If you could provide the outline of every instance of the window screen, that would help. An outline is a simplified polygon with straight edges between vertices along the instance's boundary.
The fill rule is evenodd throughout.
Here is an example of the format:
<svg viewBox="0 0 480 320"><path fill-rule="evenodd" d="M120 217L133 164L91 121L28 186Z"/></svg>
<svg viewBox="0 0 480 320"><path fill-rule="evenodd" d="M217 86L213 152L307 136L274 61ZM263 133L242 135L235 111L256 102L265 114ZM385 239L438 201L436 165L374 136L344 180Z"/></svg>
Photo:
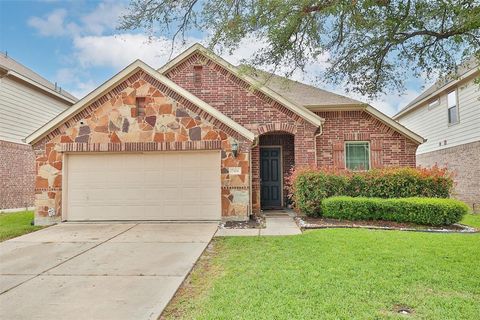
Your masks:
<svg viewBox="0 0 480 320"><path fill-rule="evenodd" d="M352 170L370 170L370 157L369 142L347 142L345 145L345 151L346 165L347 169Z"/></svg>
<svg viewBox="0 0 480 320"><path fill-rule="evenodd" d="M450 124L454 124L458 122L458 113L457 96L456 91L453 91L448 94L448 123Z"/></svg>

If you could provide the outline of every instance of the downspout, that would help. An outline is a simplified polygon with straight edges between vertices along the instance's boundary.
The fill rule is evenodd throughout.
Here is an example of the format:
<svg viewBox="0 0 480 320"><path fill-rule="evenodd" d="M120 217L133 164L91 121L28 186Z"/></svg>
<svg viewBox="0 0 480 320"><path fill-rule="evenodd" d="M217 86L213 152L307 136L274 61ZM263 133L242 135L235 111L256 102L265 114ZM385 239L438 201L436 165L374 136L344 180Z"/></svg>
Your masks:
<svg viewBox="0 0 480 320"><path fill-rule="evenodd" d="M321 134L322 136L323 130L323 122L322 124L319 128L319 133L315 135L314 136L314 141L315 159L315 167L318 167L318 161L317 144L317 139Z"/></svg>
<svg viewBox="0 0 480 320"><path fill-rule="evenodd" d="M249 205L250 209L249 216L252 216L253 214L253 191L252 180L253 182L252 175L252 149L258 146L259 139L258 136L256 136L249 150L249 196L250 194L249 201Z"/></svg>

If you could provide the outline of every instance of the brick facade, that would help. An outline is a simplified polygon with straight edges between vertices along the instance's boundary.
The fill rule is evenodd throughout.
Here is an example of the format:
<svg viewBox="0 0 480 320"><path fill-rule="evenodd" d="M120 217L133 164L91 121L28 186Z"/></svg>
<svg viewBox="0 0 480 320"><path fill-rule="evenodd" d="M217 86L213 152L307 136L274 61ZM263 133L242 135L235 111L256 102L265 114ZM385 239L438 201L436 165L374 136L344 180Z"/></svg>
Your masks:
<svg viewBox="0 0 480 320"><path fill-rule="evenodd" d="M294 134L295 160L295 165L306 165L315 163L315 149L314 136L318 128L307 122L297 114L260 92L214 61L196 53L167 72L166 76L182 87L217 109L227 116L257 135L266 134L270 132L286 132ZM254 213L258 213L260 209L260 191L259 152L258 148L253 148L252 153L252 205ZM194 81L195 72L201 72L201 81Z"/></svg>
<svg viewBox="0 0 480 320"><path fill-rule="evenodd" d="M127 79L57 128L51 131L33 147L37 154L36 166L37 170L36 189L37 222L44 223L57 221L61 218L62 166L62 155L66 152L123 152L179 150L221 150L222 219L246 219L250 213L257 213L261 211L259 151L262 145L282 145L283 157L283 176L287 176L291 166L314 165L344 169L344 141L370 141L372 167L395 166L415 166L415 154L418 144L402 135L364 111L317 112L325 121L323 128L315 126L294 112L250 85L214 60L196 52L166 72L165 76L255 134L259 138L255 141L248 141L235 131L146 73L139 72ZM145 97L146 115L141 117L135 114L135 97ZM241 143L238 157L233 157L230 146L234 140ZM241 175L229 175L229 167L241 167ZM56 209L53 217L47 217L50 208Z"/></svg>
<svg viewBox="0 0 480 320"><path fill-rule="evenodd" d="M35 144L37 174L35 184L36 224L49 224L60 220L62 212L62 169L64 152L143 152L197 150L221 150L221 182L222 216L227 219L246 219L249 212L249 151L251 143L217 120L203 114L197 107L180 97L172 98L174 94L143 72L139 71L93 103L58 129L52 131L47 137ZM136 116L136 97L145 97L145 116ZM231 151L231 143L236 139L242 146L238 155L234 157ZM241 175L229 175L228 167L241 167Z"/></svg>
<svg viewBox="0 0 480 320"><path fill-rule="evenodd" d="M444 166L454 173L455 186L453 196L465 202L476 212L480 212L480 141L477 141L432 152L424 153L417 155L417 165L424 167L429 167L435 165Z"/></svg>
<svg viewBox="0 0 480 320"><path fill-rule="evenodd" d="M370 142L370 156L372 168L393 167L404 166L415 167L415 155L418 144L402 135L382 122L376 119L366 112L361 110L357 111L345 111L315 112L321 117L325 119L322 133L317 139L317 165L320 167L327 167L339 169L345 169L344 152L344 145L346 141L366 141Z"/></svg>
<svg viewBox="0 0 480 320"><path fill-rule="evenodd" d="M33 206L34 202L34 188L35 174L34 161L35 157L31 146L4 141L0 141L0 211L3 209L24 208Z"/></svg>
<svg viewBox="0 0 480 320"><path fill-rule="evenodd" d="M315 140L315 136L321 131L293 112L260 92L213 60L198 53L195 53L166 72L166 76L181 86L194 94L260 137L260 145L267 143L291 147L293 141L293 151L287 162L284 158L284 177L291 165L314 165L344 169L344 141L369 141L371 145L371 155L372 167L377 168L385 166L415 166L415 154L418 144L363 111L321 112L316 114L326 120L321 135ZM252 167L252 206L254 214L261 210L260 198L260 181L259 146L251 149ZM293 140L283 141L281 137L288 139L289 134L293 135ZM276 132L277 136L269 135Z"/></svg>

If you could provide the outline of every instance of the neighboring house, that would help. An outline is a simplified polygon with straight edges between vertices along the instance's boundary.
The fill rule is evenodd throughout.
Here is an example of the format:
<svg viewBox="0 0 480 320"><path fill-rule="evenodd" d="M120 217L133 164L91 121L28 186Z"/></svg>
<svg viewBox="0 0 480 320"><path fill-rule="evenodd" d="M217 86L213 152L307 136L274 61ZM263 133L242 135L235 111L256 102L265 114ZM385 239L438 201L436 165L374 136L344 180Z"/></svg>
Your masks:
<svg viewBox="0 0 480 320"><path fill-rule="evenodd" d="M34 204L35 158L31 145L25 143L23 139L37 129L75 103L77 99L31 70L2 53L0 57L0 211L30 207Z"/></svg>
<svg viewBox="0 0 480 320"><path fill-rule="evenodd" d="M438 81L396 114L393 118L405 126L423 136L427 141L418 147L417 154L417 165L428 167L434 165L445 166L455 173L455 180L456 184L454 196L466 202L476 211L480 211L480 86L474 82L480 75L479 66L477 60L471 59L462 65L455 76L451 76Z"/></svg>
<svg viewBox="0 0 480 320"><path fill-rule="evenodd" d="M285 177L292 166L312 165L340 169L365 169L389 166L415 166L415 151L423 139L370 106L314 87L276 77L270 78L266 84L254 79L197 43L157 71L137 60L69 109L29 136L27 142L32 144L37 154L36 201L36 224L46 224L66 220L244 220L263 209L285 207Z"/></svg>

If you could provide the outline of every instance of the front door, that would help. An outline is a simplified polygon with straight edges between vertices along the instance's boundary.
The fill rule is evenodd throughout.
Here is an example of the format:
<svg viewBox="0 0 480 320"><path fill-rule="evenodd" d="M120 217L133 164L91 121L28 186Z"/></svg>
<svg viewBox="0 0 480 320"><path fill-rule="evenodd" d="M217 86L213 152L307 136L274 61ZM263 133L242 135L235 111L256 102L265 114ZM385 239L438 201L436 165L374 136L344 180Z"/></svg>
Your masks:
<svg viewBox="0 0 480 320"><path fill-rule="evenodd" d="M282 188L281 165L281 147L261 147L260 152L260 161L261 205L263 209L276 208L280 208L282 205Z"/></svg>

